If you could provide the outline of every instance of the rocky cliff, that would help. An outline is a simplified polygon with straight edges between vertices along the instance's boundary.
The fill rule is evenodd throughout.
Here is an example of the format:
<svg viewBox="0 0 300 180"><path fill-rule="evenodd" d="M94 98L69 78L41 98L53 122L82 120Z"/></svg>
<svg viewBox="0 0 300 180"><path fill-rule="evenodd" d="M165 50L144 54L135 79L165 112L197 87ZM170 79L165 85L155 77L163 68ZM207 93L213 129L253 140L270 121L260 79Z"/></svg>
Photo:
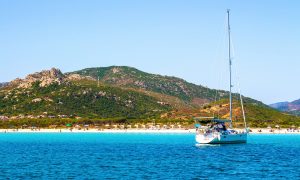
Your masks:
<svg viewBox="0 0 300 180"><path fill-rule="evenodd" d="M18 78L9 83L11 84L10 85L16 86L19 88L28 88L32 86L34 82L39 82L39 86L41 87L45 87L50 85L54 83L61 84L65 81L65 76L59 69L53 68L50 70L45 70L31 74L27 75L25 79L20 79Z"/></svg>
<svg viewBox="0 0 300 180"><path fill-rule="evenodd" d="M81 80L83 79L94 80L92 77L79 75L80 74L74 74L64 75L60 70L56 68L53 68L49 70L44 70L40 72L38 72L31 74L28 75L23 79L18 78L10 82L9 85L13 86L17 86L17 88L27 88L31 87L34 83L39 82L39 86L42 87L46 87L50 85L55 83L59 85L71 81Z"/></svg>

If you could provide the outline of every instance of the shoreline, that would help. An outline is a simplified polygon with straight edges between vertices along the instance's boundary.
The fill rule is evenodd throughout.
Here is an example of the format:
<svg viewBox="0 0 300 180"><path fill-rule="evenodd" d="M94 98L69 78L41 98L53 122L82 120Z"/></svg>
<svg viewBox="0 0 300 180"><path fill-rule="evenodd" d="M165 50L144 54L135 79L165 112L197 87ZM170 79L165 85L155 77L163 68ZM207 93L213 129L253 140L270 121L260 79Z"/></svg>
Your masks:
<svg viewBox="0 0 300 180"><path fill-rule="evenodd" d="M149 134L195 134L196 130L194 129L125 129L92 129L94 128L89 129L85 129L83 130L62 128L63 129L10 129L0 129L0 133L100 133L107 134L120 133L124 133ZM293 130L295 131L285 129L277 130L272 130L272 132L268 129L258 128L254 128L256 129L250 129L253 131L248 134L275 134L273 135L280 134L300 134L300 130ZM242 131L241 129L237 129L238 131Z"/></svg>

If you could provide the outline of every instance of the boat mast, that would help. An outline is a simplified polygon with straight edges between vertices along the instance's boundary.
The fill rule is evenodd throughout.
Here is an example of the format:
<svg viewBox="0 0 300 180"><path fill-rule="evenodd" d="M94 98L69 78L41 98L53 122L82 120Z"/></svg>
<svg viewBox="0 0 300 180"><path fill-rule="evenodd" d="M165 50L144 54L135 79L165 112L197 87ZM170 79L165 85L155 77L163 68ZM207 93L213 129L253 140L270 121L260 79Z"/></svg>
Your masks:
<svg viewBox="0 0 300 180"><path fill-rule="evenodd" d="M230 104L230 119L231 121L230 126L232 129L232 86L233 88L232 83L232 75L231 68L232 64L231 57L231 37L230 30L231 32L230 25L230 9L227 9L228 21L228 48L229 52L228 50L229 60L229 65L230 81L230 92L229 96Z"/></svg>

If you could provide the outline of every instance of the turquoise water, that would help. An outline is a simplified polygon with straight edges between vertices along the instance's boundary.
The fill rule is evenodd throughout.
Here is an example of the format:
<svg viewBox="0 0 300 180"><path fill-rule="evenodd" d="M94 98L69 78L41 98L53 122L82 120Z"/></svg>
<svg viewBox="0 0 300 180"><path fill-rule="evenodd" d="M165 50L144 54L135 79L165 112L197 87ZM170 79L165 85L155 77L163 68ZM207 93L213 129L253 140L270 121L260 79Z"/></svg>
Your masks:
<svg viewBox="0 0 300 180"><path fill-rule="evenodd" d="M70 133L44 134L0 133L0 178L23 179L139 179L214 179L218 178L227 179L300 179L300 135L250 135L248 144L236 145L204 146L199 147L195 146L194 135L190 134L89 134L74 134Z"/></svg>

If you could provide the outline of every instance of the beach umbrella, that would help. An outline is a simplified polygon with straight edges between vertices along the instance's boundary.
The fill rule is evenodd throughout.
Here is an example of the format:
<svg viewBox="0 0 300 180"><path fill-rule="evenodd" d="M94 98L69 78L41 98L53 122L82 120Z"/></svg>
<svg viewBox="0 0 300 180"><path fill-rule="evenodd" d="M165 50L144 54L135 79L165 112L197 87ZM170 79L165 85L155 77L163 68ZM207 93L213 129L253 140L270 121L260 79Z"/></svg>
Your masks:
<svg viewBox="0 0 300 180"><path fill-rule="evenodd" d="M202 126L199 124L195 124L195 128L200 128Z"/></svg>
<svg viewBox="0 0 300 180"><path fill-rule="evenodd" d="M70 123L65 125L68 127L72 127L72 124Z"/></svg>

